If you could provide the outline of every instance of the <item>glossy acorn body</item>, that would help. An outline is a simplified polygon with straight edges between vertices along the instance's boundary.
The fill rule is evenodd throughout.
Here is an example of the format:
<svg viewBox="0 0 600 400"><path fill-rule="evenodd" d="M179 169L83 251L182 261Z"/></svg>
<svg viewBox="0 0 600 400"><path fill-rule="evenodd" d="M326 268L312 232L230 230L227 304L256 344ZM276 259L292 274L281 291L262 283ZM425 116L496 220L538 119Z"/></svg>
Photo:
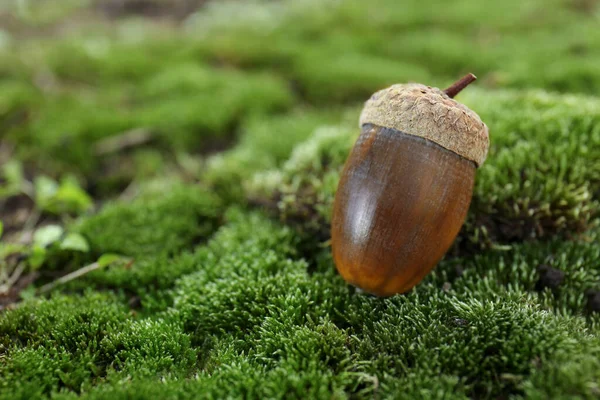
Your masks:
<svg viewBox="0 0 600 400"><path fill-rule="evenodd" d="M335 199L332 223L332 246L334 259L340 273L345 280L372 294L387 296L407 291L422 279L439 262L453 242L466 217L471 199L476 168L475 164L432 142L391 129L372 125L365 125L357 142L346 163Z"/></svg>
<svg viewBox="0 0 600 400"><path fill-rule="evenodd" d="M444 122L432 122L423 118L437 118L429 112L442 102L441 114L448 118L453 113L471 119L475 113L462 114L464 106L448 111L444 107L454 107L456 102L439 90L421 85L396 85L395 89L379 92L368 102L361 118L361 133L345 164L335 197L331 228L333 257L339 272L346 281L374 295L387 296L408 291L426 276L443 257L455 239L465 220L471 200L477 166L484 160L487 150L487 126L475 124L474 137L464 136L476 146L460 154L448 148L465 145L463 140L445 142L446 134L455 137L464 126L445 127ZM388 100L397 101L404 95L406 99L390 105ZM419 110L413 102L422 104L425 108Z"/></svg>

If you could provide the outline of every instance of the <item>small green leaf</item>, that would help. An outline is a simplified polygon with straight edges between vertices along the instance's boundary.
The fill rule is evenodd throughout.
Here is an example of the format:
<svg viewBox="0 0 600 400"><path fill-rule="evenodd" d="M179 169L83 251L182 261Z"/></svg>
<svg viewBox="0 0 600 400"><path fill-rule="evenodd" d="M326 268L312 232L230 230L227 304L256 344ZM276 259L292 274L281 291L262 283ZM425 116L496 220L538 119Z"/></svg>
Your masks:
<svg viewBox="0 0 600 400"><path fill-rule="evenodd" d="M36 204L40 209L45 210L48 208L51 203L53 198L57 192L59 187L57 182L50 178L45 176L40 176L35 178L34 184L35 190L35 200Z"/></svg>
<svg viewBox="0 0 600 400"><path fill-rule="evenodd" d="M55 197L56 208L55 212L64 212L76 214L81 214L90 208L93 204L91 197L81 188L76 180L71 178L64 178L61 182Z"/></svg>
<svg viewBox="0 0 600 400"><path fill-rule="evenodd" d="M83 252L89 252L89 245L86 239L81 235L77 233L70 233L61 241L59 248L65 250L71 250Z"/></svg>
<svg viewBox="0 0 600 400"><path fill-rule="evenodd" d="M64 231L62 227L58 225L48 225L38 229L34 234L33 238L34 244L40 247L44 248L60 239Z"/></svg>
<svg viewBox="0 0 600 400"><path fill-rule="evenodd" d="M3 233L3 224L1 220L0 223L0 239Z"/></svg>
<svg viewBox="0 0 600 400"><path fill-rule="evenodd" d="M6 163L2 168L0 172L1 180L3 181L0 187L0 197L6 197L17 194L21 191L23 185L24 179L22 164L18 161L12 160Z"/></svg>
<svg viewBox="0 0 600 400"><path fill-rule="evenodd" d="M16 185L20 186L24 179L23 167L20 161L15 160L11 160L6 163L3 168L3 175L5 179L9 184Z"/></svg>
<svg viewBox="0 0 600 400"><path fill-rule="evenodd" d="M22 300L27 300L32 299L34 298L36 294L36 290L34 285L29 285L19 293L19 297L20 296Z"/></svg>
<svg viewBox="0 0 600 400"><path fill-rule="evenodd" d="M16 254L20 254L25 253L28 249L27 245L16 243L0 243L0 260L5 259L7 256Z"/></svg>
<svg viewBox="0 0 600 400"><path fill-rule="evenodd" d="M100 268L105 267L118 261L126 259L122 256L117 254L112 254L108 253L110 254L105 254L99 257L97 261L98 264Z"/></svg>
<svg viewBox="0 0 600 400"><path fill-rule="evenodd" d="M28 259L30 265L34 270L42 266L46 259L47 252L45 248L37 245L34 245L32 249L31 253Z"/></svg>
<svg viewBox="0 0 600 400"><path fill-rule="evenodd" d="M58 214L68 213L69 214L81 214L90 208L93 204L91 197L80 187L76 179L72 178L66 178L61 181L60 184L50 178L43 176L39 176L35 181L36 205L41 209L47 212Z"/></svg>

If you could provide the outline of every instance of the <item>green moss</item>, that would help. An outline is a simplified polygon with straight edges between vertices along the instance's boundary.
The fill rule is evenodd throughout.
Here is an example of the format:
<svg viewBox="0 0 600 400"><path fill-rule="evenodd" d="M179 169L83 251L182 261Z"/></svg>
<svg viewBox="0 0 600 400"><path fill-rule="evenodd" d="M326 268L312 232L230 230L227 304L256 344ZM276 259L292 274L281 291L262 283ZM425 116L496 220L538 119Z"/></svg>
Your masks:
<svg viewBox="0 0 600 400"><path fill-rule="evenodd" d="M244 217L239 223L226 226L216 234L209 244L209 248L214 249L208 259L212 261L204 264L198 271L183 278L176 288L175 304L185 325L200 341L207 334L223 333L229 331L241 335L255 327L265 314L270 312L261 303L270 298L286 294L280 290L298 283L296 279L302 276L306 266L305 262L289 260L289 256L294 254L293 245L297 239L292 234L291 230L279 228L266 220L253 216L250 218ZM214 312L214 310L221 310L226 313L226 317Z"/></svg>
<svg viewBox="0 0 600 400"><path fill-rule="evenodd" d="M5 398L35 398L62 391L84 392L103 380L115 382L132 377L186 375L196 362L197 354L190 346L190 339L175 325L163 320L147 321L135 321L116 297L89 293L84 296L71 297L57 296L47 301L28 302L17 309L6 313L0 321L0 335L4 352L10 355L9 360L0 366L0 373L3 383L0 388L0 397Z"/></svg>
<svg viewBox="0 0 600 400"><path fill-rule="evenodd" d="M0 124L7 129L23 118L22 113L28 103L33 99L37 99L38 92L36 92L34 88L23 82L9 80L5 81L0 80L0 87L2 92L2 96L0 96Z"/></svg>
<svg viewBox="0 0 600 400"><path fill-rule="evenodd" d="M198 66L182 66L159 73L156 77L151 76L141 88L135 88L136 96L127 95L126 87L112 87L86 94L78 91L56 96L38 105L29 105L32 118L26 130L21 127L8 134L19 144L22 157L27 160L36 159L39 166L54 171L74 170L91 175L101 162L103 155L96 150L95 144L109 137L119 135L138 127L142 127L158 139L158 143L171 148L192 150L210 147L211 142L220 137L227 139L232 137L232 131L242 115L258 112L270 112L284 109L291 103L291 96L283 81L264 75L249 76L234 72L219 72ZM7 114L17 106L7 104ZM64 153L65 146L69 147L71 151Z"/></svg>
<svg viewBox="0 0 600 400"><path fill-rule="evenodd" d="M599 81L592 67L598 56L596 49L599 38L592 15L596 6L584 2L532 1L525 4L513 0L499 4L482 6L468 0L448 4L437 0L425 9L417 0L399 5L391 0L379 0L368 5L356 0L341 3L306 1L289 4L249 4L241 10L225 7L213 7L211 11L191 20L189 24L212 39L200 45L201 53L207 57L234 65L275 69L291 77L311 101L331 101L368 96L373 90L366 83L377 86L406 80L426 80L435 85L447 83L468 69L489 77L486 82L489 86L544 87L556 90L596 93ZM237 20L231 14L245 16ZM260 46L265 41L269 41L270 46ZM568 35L562 28L569 25Z"/></svg>
<svg viewBox="0 0 600 400"><path fill-rule="evenodd" d="M39 396L62 387L68 390L80 391L82 387L91 386L93 378L103 375L106 362L100 353L101 342L113 331L121 329L127 317L126 309L112 296L91 293L84 297L56 297L49 301L40 300L26 303L14 311L7 312L2 316L0 328L3 351L10 356L0 367L2 378L2 397L7 398L25 398L31 396Z"/></svg>
<svg viewBox="0 0 600 400"><path fill-rule="evenodd" d="M159 149L166 158L171 151L207 151L216 143L226 143L234 138L237 125L246 115L284 111L290 107L294 99L287 82L277 76L209 67L191 50L194 42L188 38L182 41L182 35L162 30L155 31L146 26L125 26L108 36L89 34L74 38L35 42L29 41L16 50L15 64L0 65L0 75L3 92L0 96L0 119L9 143L16 147L18 156L46 173L56 175L69 172L86 177L89 185L97 185L113 178L111 155L97 150L104 139L123 135L135 129L143 129L151 135L151 140L143 145ZM131 41L131 32L139 36L141 42ZM136 176L125 176L125 185Z"/></svg>
<svg viewBox="0 0 600 400"><path fill-rule="evenodd" d="M395 82L412 80L420 82L432 81L427 71L421 66L404 62L392 61L385 58L379 58L371 54L349 53L332 55L330 46L322 50L306 51L294 64L294 76L301 86L306 97L313 103L341 102L368 98L373 92L373 88L381 88L389 86Z"/></svg>
<svg viewBox="0 0 600 400"><path fill-rule="evenodd" d="M567 395L582 398L596 398L600 393L598 382L600 378L598 374L599 368L598 342L593 345L575 352L563 352L550 362L543 364L528 378L522 382L523 393L522 398L558 398Z"/></svg>
<svg viewBox="0 0 600 400"><path fill-rule="evenodd" d="M89 195L78 209L78 220L46 204L38 225L61 224L67 232L81 232L90 243L90 252L61 251L32 274L28 271L0 301L3 305L29 297L0 311L0 398L125 398L404 398L409 399L598 398L600 318L589 294L599 290L600 101L598 3L586 1L540 0L484 3L471 0L422 2L393 0L208 2L183 21L175 21L166 2L150 2L170 15L112 19L97 16L98 3L74 0L57 7L26 2L17 7L0 5L0 20L9 22L0 33L0 164L11 166L0 202L4 241L24 237L35 219L23 194L44 175L55 179L74 176ZM328 244L331 207L343 164L359 132L357 121L362 102L373 92L394 82L417 81L442 88L470 70L481 79L458 96L489 125L492 144L487 162L478 170L472 205L466 224L449 256L411 292L385 299L368 296L347 285L336 272ZM35 289L74 268L82 267L109 252L133 257L134 263L101 268L57 287L49 299L36 294ZM14 256L0 260L3 269L19 259Z"/></svg>
<svg viewBox="0 0 600 400"><path fill-rule="evenodd" d="M531 238L567 232L581 232L593 225L598 213L598 185L600 175L597 162L596 143L600 143L600 133L597 122L600 117L600 103L594 98L551 95L543 92L500 93L496 96L476 92L466 100L479 102L478 110L491 129L492 148L487 162L478 172L472 212L475 218L484 219L491 215L502 216L490 226L483 224L487 230L495 230L500 239L509 240L520 237Z"/></svg>
<svg viewBox="0 0 600 400"><path fill-rule="evenodd" d="M262 115L253 115L246 119L241 127L241 138L232 149L211 156L207 161L207 170L203 172L203 178L225 198L240 202L244 202L245 194L244 188L252 174L268 169L278 167L290 156L295 146L307 139L315 129L324 124L332 124L340 119L341 112L332 110L321 111L322 110L302 109L282 116L274 116L267 118Z"/></svg>
<svg viewBox="0 0 600 400"><path fill-rule="evenodd" d="M129 204L112 204L107 206L98 214L83 220L79 228L80 232L86 236L94 253L115 253L143 258L164 254L170 255L183 250L204 239L213 232L218 224L221 206L218 198L196 185L173 185L163 184L154 191L150 191Z"/></svg>
<svg viewBox="0 0 600 400"><path fill-rule="evenodd" d="M202 132L212 132L213 136L231 134L228 130L234 128L240 115L278 111L287 108L293 100L284 81L264 74L246 74L234 71L221 71L208 69L194 64L184 65L169 69L148 80L138 93L142 116L140 121L143 125L158 129L175 146L182 145L196 149L203 138Z"/></svg>
<svg viewBox="0 0 600 400"><path fill-rule="evenodd" d="M311 273L306 264L279 259L272 245L265 248L251 239L252 246L241 251L231 248L227 256L219 260L216 269L203 270L188 276L179 283L175 306L186 327L200 343L229 343L267 370L274 369L267 376L279 385L285 385L286 379L270 376L283 366L288 373L311 370L311 355L325 362L325 374L335 371L347 390L354 390L363 383L365 394L381 390L374 383L382 380L390 390L410 378L426 382L440 375L448 377L444 384L457 386L467 394L487 397L506 392L521 393L521 382L535 370L535 362L552 361L568 348L578 352L585 346L593 346L593 339L585 334L585 322L578 317L563 317L546 312L542 308L546 293L538 299L530 286L513 285L494 276L479 277L468 268L463 279L479 283L477 290L465 284L450 292L442 291L439 284L424 283L408 295L382 300L348 291L340 279L333 274L331 259L322 259ZM310 346L310 338L298 339L302 332L320 335L323 321L333 321L324 325L340 336L338 343L333 337L317 343L315 349L302 351L303 345ZM507 271L504 276L512 282L527 282ZM208 368L224 368L218 361L210 359ZM515 270L524 268L515 260L511 265ZM585 390L587 382L576 390ZM304 332L302 326L311 328Z"/></svg>
<svg viewBox="0 0 600 400"><path fill-rule="evenodd" d="M166 320L159 319L157 320L145 320L132 322L120 332L114 332L102 342L102 350L107 358L111 359L111 370L108 376L109 380L114 381L132 376L139 378L149 377L153 378L162 377L186 376L193 369L198 357L197 350L191 348L190 337L181 331L181 327Z"/></svg>
<svg viewBox="0 0 600 400"><path fill-rule="evenodd" d="M567 328L573 321L554 317L540 310L527 299L519 296L505 296L503 300L482 301L474 299L463 301L421 290L415 293L412 301L393 302L385 307L374 310L370 307L359 308L354 316L352 308L345 311L362 328L356 344L360 355L370 360L369 371L372 375L388 370L393 375L401 377L409 371L416 373L421 379L440 375L461 377L460 381L471 396L491 397L505 392L520 393L519 379L531 373L535 368L536 361L553 360L559 350L571 347L585 346L585 339ZM364 324L366 313L380 317L371 323ZM576 340L584 341L578 345L574 345Z"/></svg>
<svg viewBox="0 0 600 400"><path fill-rule="evenodd" d="M93 88L100 88L102 84L110 84L121 81L128 88L134 83L143 81L171 65L171 61L181 61L180 55L188 49L187 43L178 46L172 35L167 31L155 27L151 30L147 26L131 24L120 26L118 30L108 35L91 33L79 38L67 38L32 44L37 52L42 52L51 71L61 82L77 85L89 85ZM143 40L142 45L135 40L135 35Z"/></svg>
<svg viewBox="0 0 600 400"><path fill-rule="evenodd" d="M539 302L545 308L559 314L583 316L587 314L586 307L587 303L586 294L589 290L597 289L600 272L597 265L600 258L597 246L583 241L569 242L555 240L547 242L513 245L510 250L506 249L491 250L466 259L450 259L445 262L428 278L437 286L448 285L447 290L457 294L478 292L481 299L502 291L515 292L525 291L536 294ZM562 273L561 277L549 282L545 280L544 267L549 267ZM598 322L597 315L590 314L590 322L595 326Z"/></svg>
<svg viewBox="0 0 600 400"><path fill-rule="evenodd" d="M116 297L97 293L90 293L83 297L72 297L60 296L47 301L40 299L34 301L26 302L15 310L4 313L1 320L2 344L5 350L11 346L24 347L30 346L36 348L50 340L58 345L75 348L80 344L88 342L97 342L101 340L106 330L120 326L126 316L125 308L118 303ZM59 321L62 326L56 326Z"/></svg>

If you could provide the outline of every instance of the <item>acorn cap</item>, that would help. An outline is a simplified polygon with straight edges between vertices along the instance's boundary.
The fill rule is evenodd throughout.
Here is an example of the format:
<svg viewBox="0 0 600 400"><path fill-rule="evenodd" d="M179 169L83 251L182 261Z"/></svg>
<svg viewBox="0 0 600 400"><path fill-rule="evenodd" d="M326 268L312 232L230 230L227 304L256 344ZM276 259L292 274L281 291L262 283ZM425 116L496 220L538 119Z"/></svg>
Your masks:
<svg viewBox="0 0 600 400"><path fill-rule="evenodd" d="M475 163L478 167L482 165L486 158L489 146L489 138L488 129L477 114L464 105L451 98L476 78L470 73L445 91L420 84L413 83L405 84L397 84L377 92L366 102L360 117L360 128L365 124L373 124L383 127L395 129L404 133L427 139Z"/></svg>

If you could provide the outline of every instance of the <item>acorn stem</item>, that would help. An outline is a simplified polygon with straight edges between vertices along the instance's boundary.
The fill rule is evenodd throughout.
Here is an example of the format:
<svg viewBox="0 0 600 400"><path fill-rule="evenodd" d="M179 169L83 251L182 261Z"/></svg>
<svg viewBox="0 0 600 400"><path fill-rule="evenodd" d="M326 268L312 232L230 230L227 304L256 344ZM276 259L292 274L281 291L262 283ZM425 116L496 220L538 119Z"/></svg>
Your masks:
<svg viewBox="0 0 600 400"><path fill-rule="evenodd" d="M471 83L475 81L477 78L473 73L469 73L444 90L444 93L451 98L453 98L466 87Z"/></svg>

